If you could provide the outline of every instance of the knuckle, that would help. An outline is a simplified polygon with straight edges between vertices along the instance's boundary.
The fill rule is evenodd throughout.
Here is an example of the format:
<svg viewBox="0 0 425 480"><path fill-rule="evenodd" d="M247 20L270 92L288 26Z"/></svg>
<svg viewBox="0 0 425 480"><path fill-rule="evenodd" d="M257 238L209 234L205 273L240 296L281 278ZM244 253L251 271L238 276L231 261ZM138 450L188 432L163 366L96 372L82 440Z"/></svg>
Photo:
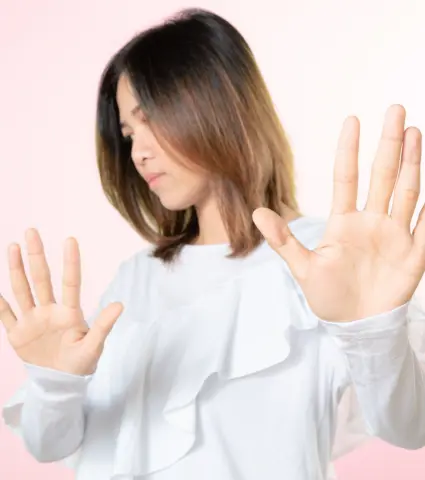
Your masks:
<svg viewBox="0 0 425 480"><path fill-rule="evenodd" d="M419 191L413 188L406 188L404 191L404 195L408 201L416 201L419 197Z"/></svg>

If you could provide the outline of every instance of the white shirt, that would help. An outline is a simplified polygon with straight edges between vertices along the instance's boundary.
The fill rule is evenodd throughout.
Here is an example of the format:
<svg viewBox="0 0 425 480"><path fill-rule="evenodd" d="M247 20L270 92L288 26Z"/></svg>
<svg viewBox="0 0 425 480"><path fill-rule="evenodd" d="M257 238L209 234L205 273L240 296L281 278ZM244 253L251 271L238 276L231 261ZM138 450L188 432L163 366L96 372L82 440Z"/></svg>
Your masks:
<svg viewBox="0 0 425 480"><path fill-rule="evenodd" d="M30 378L3 410L5 422L21 434L29 451L38 461L49 462L64 459L76 469L76 480L259 480L326 480L329 476L338 414L340 419L335 448L340 454L353 448L367 437L360 408L370 433L407 449L425 445L425 391L422 371L407 339L408 304L383 315L347 324L333 324L321 321L311 311L285 263L267 244L263 244L245 259L227 259L228 245L185 246L176 264L170 267L149 256L150 249L144 249L122 263L91 318L95 318L99 310L112 301L121 301L125 308L107 341L95 374L89 377L80 377L26 364ZM307 248L314 248L324 232L324 221L302 217L289 225L293 232ZM344 392L344 408L338 412L338 405ZM423 321L425 316L419 313L414 319Z"/></svg>

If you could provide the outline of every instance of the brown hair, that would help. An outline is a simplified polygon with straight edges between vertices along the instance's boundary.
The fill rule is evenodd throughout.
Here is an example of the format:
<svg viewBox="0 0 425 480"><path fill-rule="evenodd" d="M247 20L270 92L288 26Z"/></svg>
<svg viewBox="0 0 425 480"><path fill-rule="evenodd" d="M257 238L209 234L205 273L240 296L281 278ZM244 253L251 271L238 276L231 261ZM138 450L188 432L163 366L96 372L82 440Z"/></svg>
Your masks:
<svg viewBox="0 0 425 480"><path fill-rule="evenodd" d="M109 201L142 237L155 245L153 255L167 261L174 259L182 246L192 242L200 232L194 206L185 211L169 211L161 205L156 195L151 192L131 161L131 145L123 139L120 131L116 92L119 77L123 74L127 75L140 101L141 109L149 125L160 143L210 174L216 181L220 210L228 232L233 258L248 254L263 241L262 236L252 221L252 211L260 205L281 213L282 204L298 212L295 194L292 152L253 54L241 34L226 20L211 12L190 9L181 12L164 23L139 34L132 39L111 59L102 75L98 94L96 135L97 159L102 187Z"/></svg>

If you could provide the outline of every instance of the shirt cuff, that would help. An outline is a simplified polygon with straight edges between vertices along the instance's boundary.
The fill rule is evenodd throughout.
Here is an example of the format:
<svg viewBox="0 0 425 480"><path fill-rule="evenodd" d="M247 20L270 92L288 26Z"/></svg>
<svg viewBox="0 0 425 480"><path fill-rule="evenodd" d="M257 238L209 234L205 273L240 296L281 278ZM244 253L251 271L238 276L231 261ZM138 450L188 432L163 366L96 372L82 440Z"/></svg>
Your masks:
<svg viewBox="0 0 425 480"><path fill-rule="evenodd" d="M331 322L319 319L320 323L324 326L329 333L335 336L348 339L349 337L364 338L368 338L381 337L383 334L403 328L407 323L407 316L409 301L391 311L362 319L349 322Z"/></svg>
<svg viewBox="0 0 425 480"><path fill-rule="evenodd" d="M41 367L33 364L24 363L30 382L38 396L45 399L52 398L55 402L60 399L67 400L84 396L88 385L93 375L81 376L72 374L45 367Z"/></svg>
<svg viewBox="0 0 425 480"><path fill-rule="evenodd" d="M394 378L402 367L408 354L409 344L407 330L407 317L408 303L391 311L356 321L336 323L321 320L321 324L335 340L345 355L351 379L357 387L380 383L383 379Z"/></svg>

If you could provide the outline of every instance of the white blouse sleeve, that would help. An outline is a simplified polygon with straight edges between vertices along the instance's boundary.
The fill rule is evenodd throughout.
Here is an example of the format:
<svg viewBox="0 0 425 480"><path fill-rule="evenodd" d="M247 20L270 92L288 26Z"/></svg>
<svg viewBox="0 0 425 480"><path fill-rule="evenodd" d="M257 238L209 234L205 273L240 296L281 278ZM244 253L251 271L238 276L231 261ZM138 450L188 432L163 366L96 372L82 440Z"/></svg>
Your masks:
<svg viewBox="0 0 425 480"><path fill-rule="evenodd" d="M78 376L26 364L29 380L26 386L25 398L20 409L20 426L23 440L28 451L38 462L54 462L65 458L76 452L83 439L85 422L83 405L87 386L91 377Z"/></svg>
<svg viewBox="0 0 425 480"><path fill-rule="evenodd" d="M33 365L25 364L28 378L3 407L3 418L5 423L12 431L21 436L28 451L38 462L52 462L63 460L72 467L78 456L78 448L83 440L85 425L84 401L91 376L79 376ZM104 307L111 302L118 274L117 273L102 295L97 307L87 322L89 326Z"/></svg>
<svg viewBox="0 0 425 480"><path fill-rule="evenodd" d="M326 328L335 339L345 355L351 384L345 392L340 404L338 425L334 447L334 459L352 450L371 436L378 437L393 445L408 449L416 449L425 446L425 377L423 369L425 362L425 312L415 296L411 302L385 314L351 323L335 323L323 322Z"/></svg>

